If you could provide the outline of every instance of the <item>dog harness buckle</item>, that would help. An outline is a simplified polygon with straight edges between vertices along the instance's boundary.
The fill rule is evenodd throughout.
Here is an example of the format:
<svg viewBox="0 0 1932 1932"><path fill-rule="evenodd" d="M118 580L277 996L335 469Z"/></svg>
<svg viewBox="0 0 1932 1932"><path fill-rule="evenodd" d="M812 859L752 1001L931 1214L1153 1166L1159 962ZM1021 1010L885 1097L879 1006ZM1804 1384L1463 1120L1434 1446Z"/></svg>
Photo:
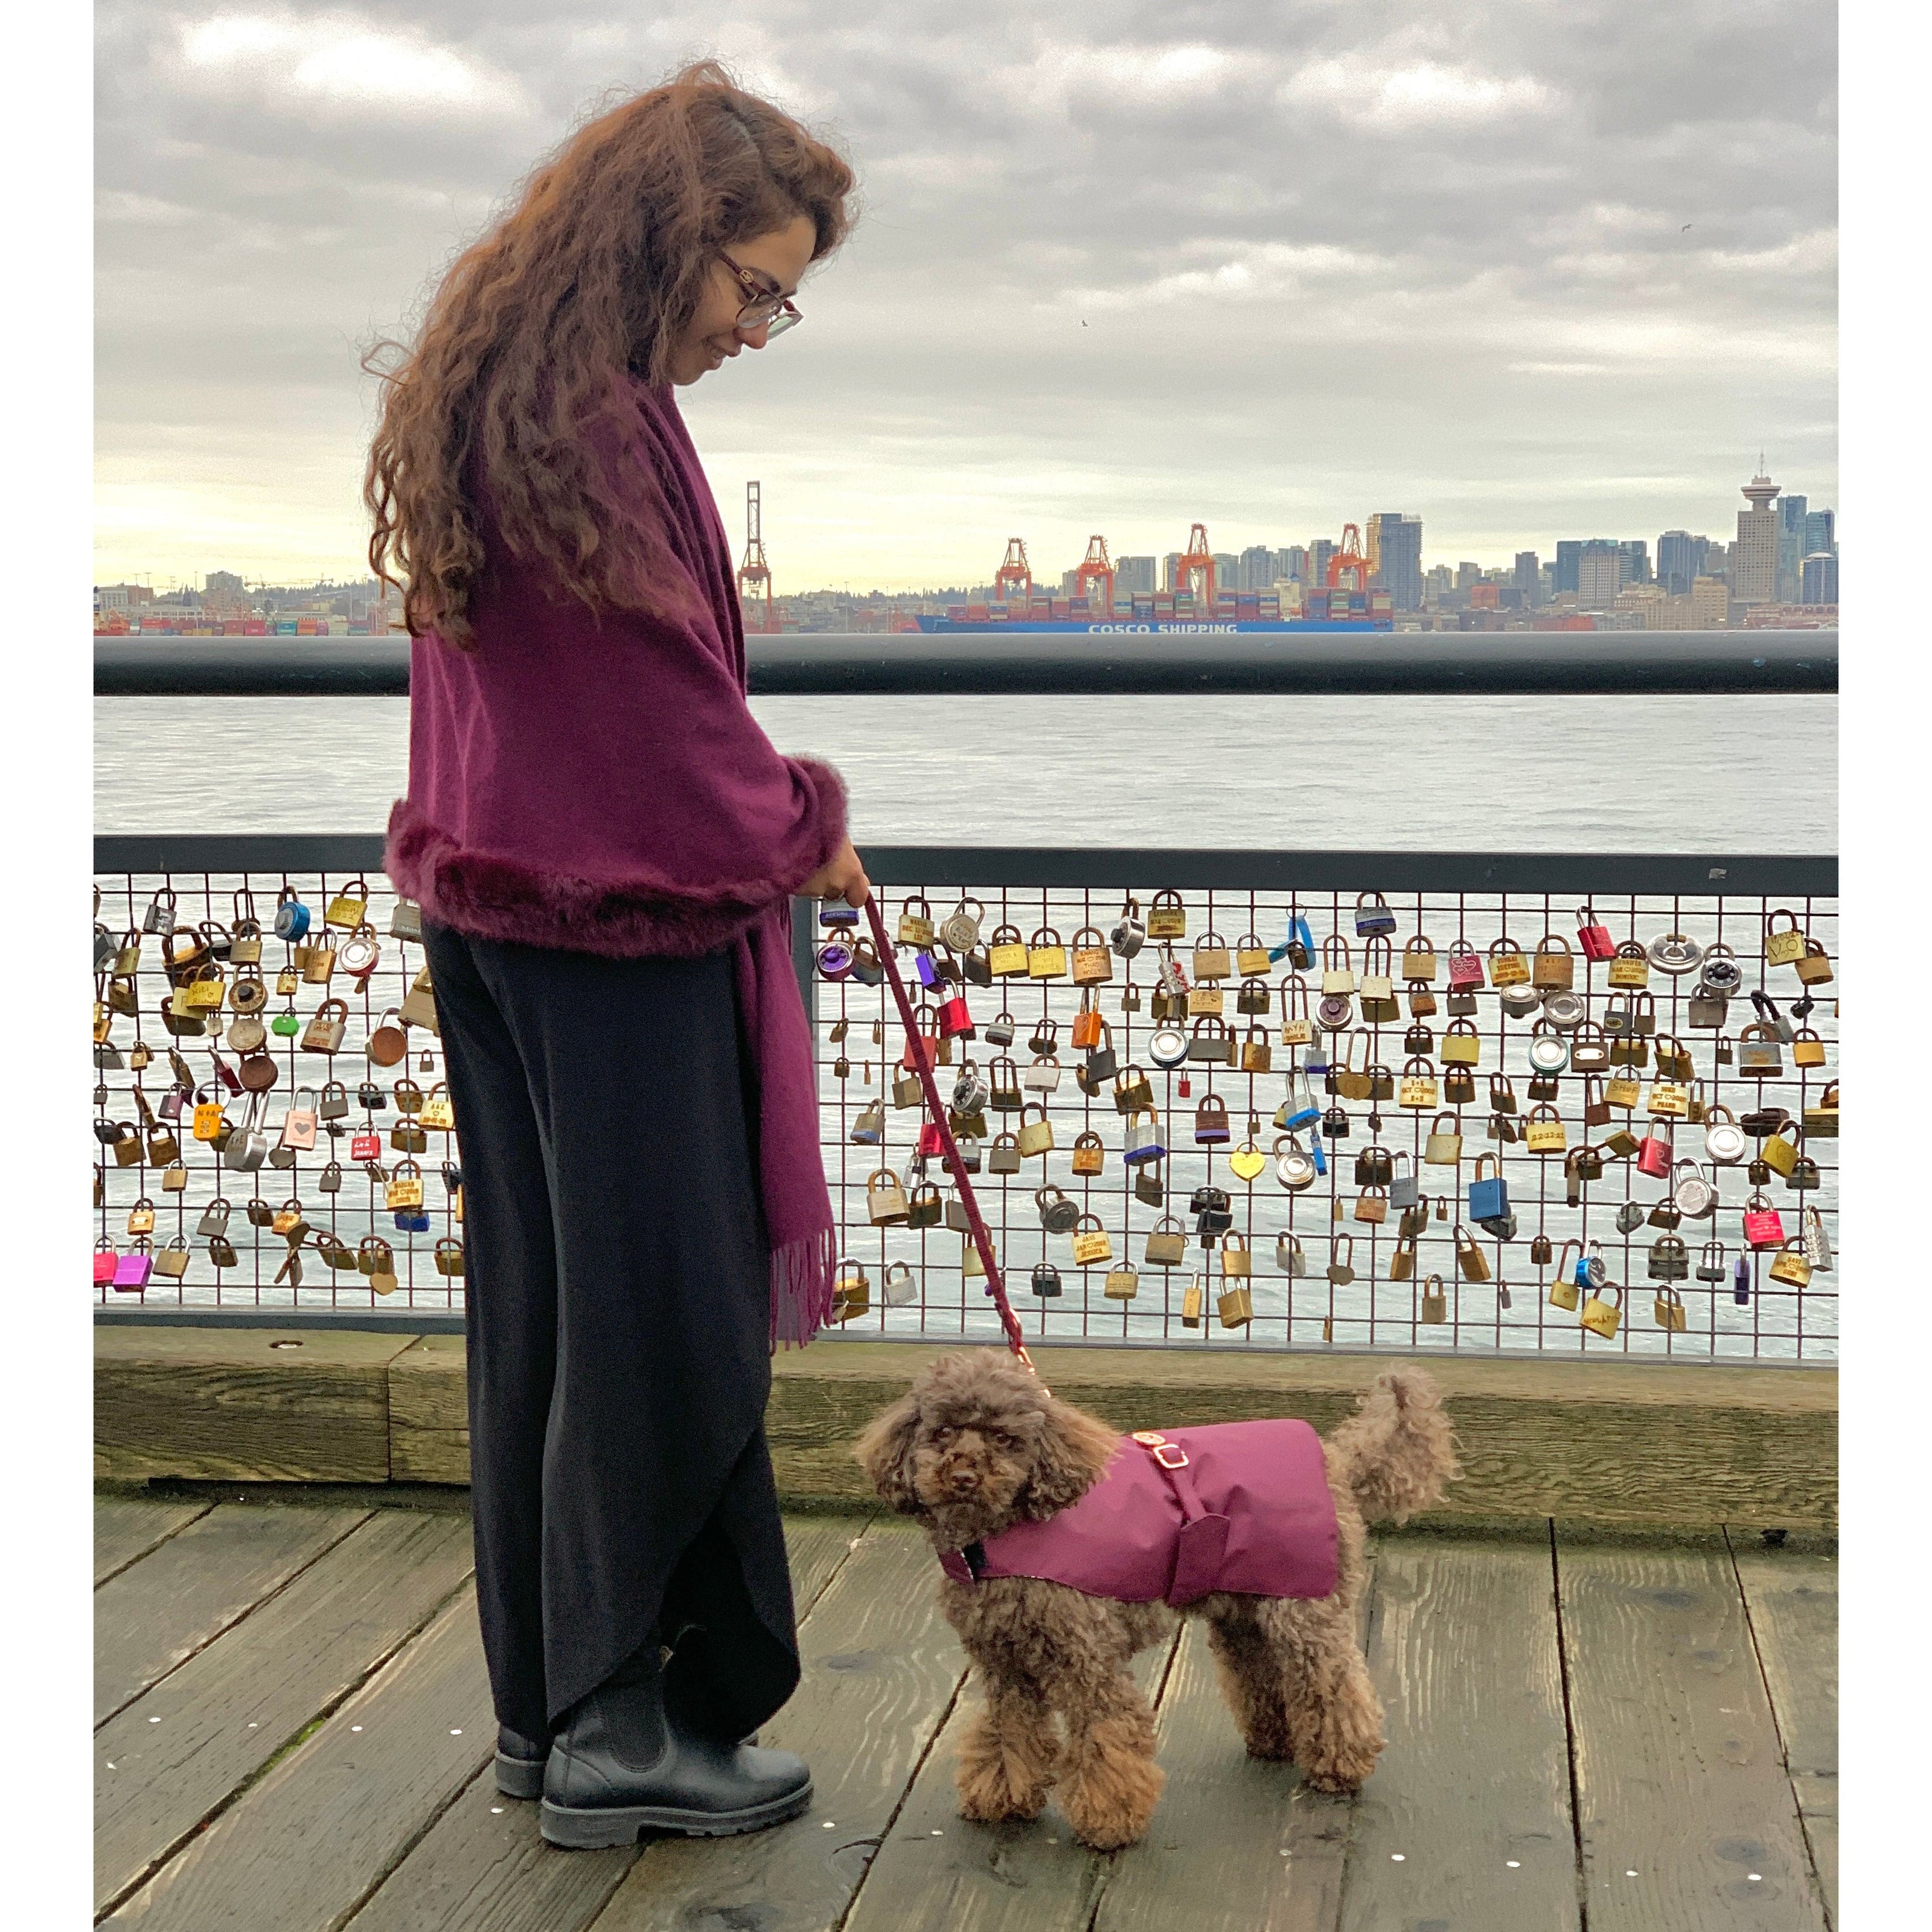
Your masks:
<svg viewBox="0 0 1932 1932"><path fill-rule="evenodd" d="M1178 1444L1168 1442L1161 1432L1156 1431L1137 1431L1132 1432L1132 1439L1148 1448L1155 1460L1164 1468L1172 1470L1189 1466L1189 1459L1184 1450Z"/></svg>

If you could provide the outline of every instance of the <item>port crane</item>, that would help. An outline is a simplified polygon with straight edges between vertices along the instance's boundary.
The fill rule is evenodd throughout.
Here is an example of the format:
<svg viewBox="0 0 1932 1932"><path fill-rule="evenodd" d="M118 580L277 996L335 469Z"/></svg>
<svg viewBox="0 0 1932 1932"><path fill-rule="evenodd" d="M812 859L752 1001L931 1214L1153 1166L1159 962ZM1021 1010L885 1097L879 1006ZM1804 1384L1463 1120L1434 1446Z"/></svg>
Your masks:
<svg viewBox="0 0 1932 1932"><path fill-rule="evenodd" d="M1032 588L1032 577L1023 538L1016 536L1009 538L1004 560L996 572L993 586L995 601L1007 602L1016 592L1022 604L1030 600Z"/></svg>
<svg viewBox="0 0 1932 1932"><path fill-rule="evenodd" d="M1196 522L1191 526L1187 549L1178 561L1174 589L1176 592L1192 592L1196 601L1196 610L1213 610L1215 596L1215 568L1204 524Z"/></svg>
<svg viewBox="0 0 1932 1932"><path fill-rule="evenodd" d="M1363 550L1360 527L1352 523L1344 525L1340 546L1329 558L1326 575L1326 588L1367 591L1370 586L1370 573L1367 558Z"/></svg>
<svg viewBox="0 0 1932 1932"><path fill-rule="evenodd" d="M1090 614L1111 619L1114 611L1115 571L1110 560L1104 536L1097 534L1090 536L1086 556L1076 572L1077 594L1088 600Z"/></svg>
<svg viewBox="0 0 1932 1932"><path fill-rule="evenodd" d="M778 632L771 590L771 576L762 544L760 483L754 479L748 483L747 509L747 540L743 559L736 574L736 586L744 629L749 634L770 634Z"/></svg>

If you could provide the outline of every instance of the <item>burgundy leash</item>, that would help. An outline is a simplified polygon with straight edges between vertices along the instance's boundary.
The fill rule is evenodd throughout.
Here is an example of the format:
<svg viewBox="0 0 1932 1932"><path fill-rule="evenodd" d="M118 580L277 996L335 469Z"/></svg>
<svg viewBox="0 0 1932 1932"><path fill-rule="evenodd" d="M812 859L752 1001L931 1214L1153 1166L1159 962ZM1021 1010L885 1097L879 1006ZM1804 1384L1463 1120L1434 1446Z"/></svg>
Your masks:
<svg viewBox="0 0 1932 1932"><path fill-rule="evenodd" d="M875 890L865 902L874 943L896 1003L907 1040L907 1052L921 1084L926 1108L936 1129L945 1165L957 1189L967 1215L970 1234L985 1271L986 1291L995 1304L1008 1346L1020 1362L1037 1376L1038 1372L1024 1345L1022 1331L1007 1298L996 1253L938 1092L931 1059L922 1046L909 995L896 964L894 947L887 938Z"/></svg>

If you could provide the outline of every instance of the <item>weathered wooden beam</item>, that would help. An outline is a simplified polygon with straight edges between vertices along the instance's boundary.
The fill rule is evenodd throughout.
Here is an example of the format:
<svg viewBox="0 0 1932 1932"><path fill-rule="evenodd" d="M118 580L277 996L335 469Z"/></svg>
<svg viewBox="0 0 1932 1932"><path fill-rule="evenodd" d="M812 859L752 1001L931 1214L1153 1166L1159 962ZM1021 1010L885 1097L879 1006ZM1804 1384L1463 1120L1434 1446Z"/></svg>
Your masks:
<svg viewBox="0 0 1932 1932"><path fill-rule="evenodd" d="M1436 1520L1552 1517L1612 1527L1830 1527L1836 1524L1837 1380L1834 1369L1569 1360L1430 1358L1456 1429L1464 1470ZM102 1474L466 1483L468 1465L463 1338L302 1334L303 1348L278 1350L275 1330L102 1330L97 1335L97 1430ZM1329 1429L1392 1359L1384 1356L1237 1354L1048 1346L1036 1352L1042 1376L1054 1391L1122 1428L1169 1427L1290 1413ZM917 1370L950 1345L835 1341L774 1357L767 1429L782 1496L791 1508L871 1500L850 1445L868 1419L902 1394Z"/></svg>

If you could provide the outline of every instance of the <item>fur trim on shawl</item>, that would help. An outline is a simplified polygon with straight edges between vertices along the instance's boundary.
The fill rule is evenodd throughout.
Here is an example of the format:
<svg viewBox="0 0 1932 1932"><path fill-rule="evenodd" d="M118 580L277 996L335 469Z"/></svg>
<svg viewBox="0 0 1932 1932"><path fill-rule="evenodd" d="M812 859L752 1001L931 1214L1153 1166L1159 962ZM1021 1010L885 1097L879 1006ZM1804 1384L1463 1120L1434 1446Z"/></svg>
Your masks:
<svg viewBox="0 0 1932 1932"><path fill-rule="evenodd" d="M520 862L459 845L404 798L395 800L389 820L384 869L398 892L415 900L432 922L481 938L620 957L646 956L695 956L719 950L742 934L774 899L790 896L841 850L847 834L847 793L838 772L821 761L803 758L795 761L810 777L818 796L821 842L796 878L751 880L702 890L673 885L646 871L620 879L594 879L538 872Z"/></svg>

